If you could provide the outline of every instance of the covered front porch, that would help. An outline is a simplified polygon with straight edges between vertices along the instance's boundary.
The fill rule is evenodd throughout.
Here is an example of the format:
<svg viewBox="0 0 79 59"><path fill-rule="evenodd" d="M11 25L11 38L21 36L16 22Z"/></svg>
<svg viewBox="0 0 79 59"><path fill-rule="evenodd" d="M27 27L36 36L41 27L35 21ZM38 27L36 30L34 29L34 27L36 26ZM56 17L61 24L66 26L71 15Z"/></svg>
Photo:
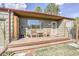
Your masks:
<svg viewBox="0 0 79 59"><path fill-rule="evenodd" d="M41 13L28 12L22 11L18 11L14 10L13 21L14 21L13 28L13 33L10 35L12 35L11 38L12 38L11 41L8 46L8 50L6 51L14 51L12 52L17 51L25 51L33 49L42 48L40 47L51 46L49 45L64 43L73 42L73 40L71 40L71 39L68 34L69 34L68 31L67 27L66 26L66 22L71 21L71 20L70 18L60 17L62 16L49 15ZM35 23L36 24L30 24L29 26L28 20L33 20L35 21L31 23ZM38 24L37 25L36 22L37 20Z"/></svg>
<svg viewBox="0 0 79 59"><path fill-rule="evenodd" d="M39 37L57 37L58 32L57 34L58 30L57 32L58 28L58 23L57 22L59 21L46 20L40 19L42 20L38 19L34 19L30 18L32 19L26 18L20 18L19 23L19 29L20 27L19 32L19 38L26 38ZM63 31L63 30L62 29L62 31ZM63 33L63 35L64 35L64 34Z"/></svg>
<svg viewBox="0 0 79 59"><path fill-rule="evenodd" d="M50 38L61 37L65 37L69 38L69 34L68 29L66 26L66 22L69 22L65 20L67 19L57 19L53 18L51 21L50 17L47 21L47 19L43 19L41 16L41 19L37 18L35 18L29 17L31 18L28 17L24 18L26 17L15 16L14 14L14 25L13 30L14 30L12 34L13 36L12 37L12 41L17 40L24 38L28 39L29 38L34 38L32 37L39 38L37 37L42 38L46 37L47 39L47 37Z"/></svg>
<svg viewBox="0 0 79 59"><path fill-rule="evenodd" d="M9 40L8 46L8 50L6 51L14 51L12 52L16 51L14 52L19 51L19 52L21 51L25 51L33 49L35 49L43 47L52 45L57 44L63 43L74 42L74 40L71 40L73 36L71 36L69 32L67 27L66 26L66 22L69 22L73 20L70 18L68 18L60 16L50 15L42 13L31 12L18 10L10 9L6 9L12 12L13 14L8 16L10 17L9 20L11 20L11 15L13 18L12 17L13 22L11 21L9 21L9 38L8 42ZM34 23L36 24L32 24L29 26L27 24L27 20L36 20L40 21L39 24L38 23L37 25L35 21ZM11 24L12 26L12 27L10 26ZM70 27L69 29L71 29ZM76 39L75 41L77 41Z"/></svg>

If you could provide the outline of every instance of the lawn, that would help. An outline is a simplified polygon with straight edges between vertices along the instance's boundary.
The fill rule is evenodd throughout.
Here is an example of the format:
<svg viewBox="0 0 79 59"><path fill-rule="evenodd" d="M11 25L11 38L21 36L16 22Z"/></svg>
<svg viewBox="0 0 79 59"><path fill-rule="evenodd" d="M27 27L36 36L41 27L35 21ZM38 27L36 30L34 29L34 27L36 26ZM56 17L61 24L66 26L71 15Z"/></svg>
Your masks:
<svg viewBox="0 0 79 59"><path fill-rule="evenodd" d="M35 56L79 56L79 49L71 46L66 43L67 44L60 44L47 47L41 48L36 51Z"/></svg>

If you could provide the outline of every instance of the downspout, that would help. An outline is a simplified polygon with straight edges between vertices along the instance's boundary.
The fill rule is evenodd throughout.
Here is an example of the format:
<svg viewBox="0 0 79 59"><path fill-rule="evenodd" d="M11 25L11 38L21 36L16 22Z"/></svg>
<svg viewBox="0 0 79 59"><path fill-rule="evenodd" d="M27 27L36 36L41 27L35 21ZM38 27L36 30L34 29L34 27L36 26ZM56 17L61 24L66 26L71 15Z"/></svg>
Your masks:
<svg viewBox="0 0 79 59"><path fill-rule="evenodd" d="M9 24L8 22L9 26L9 44L11 41L11 20L10 22L11 18L11 12L12 11L8 10L9 15L8 18Z"/></svg>

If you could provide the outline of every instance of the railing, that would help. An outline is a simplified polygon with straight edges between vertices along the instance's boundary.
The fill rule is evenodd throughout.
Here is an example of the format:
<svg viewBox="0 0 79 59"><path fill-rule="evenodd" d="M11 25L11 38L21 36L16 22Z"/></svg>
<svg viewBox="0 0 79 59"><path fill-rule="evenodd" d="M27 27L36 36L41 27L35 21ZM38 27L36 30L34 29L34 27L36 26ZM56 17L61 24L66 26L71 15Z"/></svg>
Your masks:
<svg viewBox="0 0 79 59"><path fill-rule="evenodd" d="M47 29L30 29L25 31L28 31L26 32L26 36L31 36L29 37L37 36L35 37L43 36L41 37L46 36L50 35L50 33L47 33L50 31Z"/></svg>
<svg viewBox="0 0 79 59"><path fill-rule="evenodd" d="M54 28L55 31L54 32L52 28L45 28L43 29L27 29L26 31L26 35L24 36L34 37L32 36L39 37L41 35L43 37L50 37L48 36L55 37L65 37L65 31L64 30L66 29L62 28L58 29L57 27L56 31Z"/></svg>

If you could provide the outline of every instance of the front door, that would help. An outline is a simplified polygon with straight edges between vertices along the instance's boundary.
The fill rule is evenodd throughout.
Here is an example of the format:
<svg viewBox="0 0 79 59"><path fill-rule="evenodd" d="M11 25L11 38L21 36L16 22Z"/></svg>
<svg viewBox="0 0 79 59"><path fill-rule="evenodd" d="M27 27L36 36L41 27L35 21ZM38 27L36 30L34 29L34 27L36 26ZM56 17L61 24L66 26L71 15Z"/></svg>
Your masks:
<svg viewBox="0 0 79 59"><path fill-rule="evenodd" d="M51 21L51 34L52 36L56 36L57 34L57 22L53 21L52 23Z"/></svg>
<svg viewBox="0 0 79 59"><path fill-rule="evenodd" d="M1 19L0 20L0 48L3 47L4 47L4 43L5 37L5 21Z"/></svg>

